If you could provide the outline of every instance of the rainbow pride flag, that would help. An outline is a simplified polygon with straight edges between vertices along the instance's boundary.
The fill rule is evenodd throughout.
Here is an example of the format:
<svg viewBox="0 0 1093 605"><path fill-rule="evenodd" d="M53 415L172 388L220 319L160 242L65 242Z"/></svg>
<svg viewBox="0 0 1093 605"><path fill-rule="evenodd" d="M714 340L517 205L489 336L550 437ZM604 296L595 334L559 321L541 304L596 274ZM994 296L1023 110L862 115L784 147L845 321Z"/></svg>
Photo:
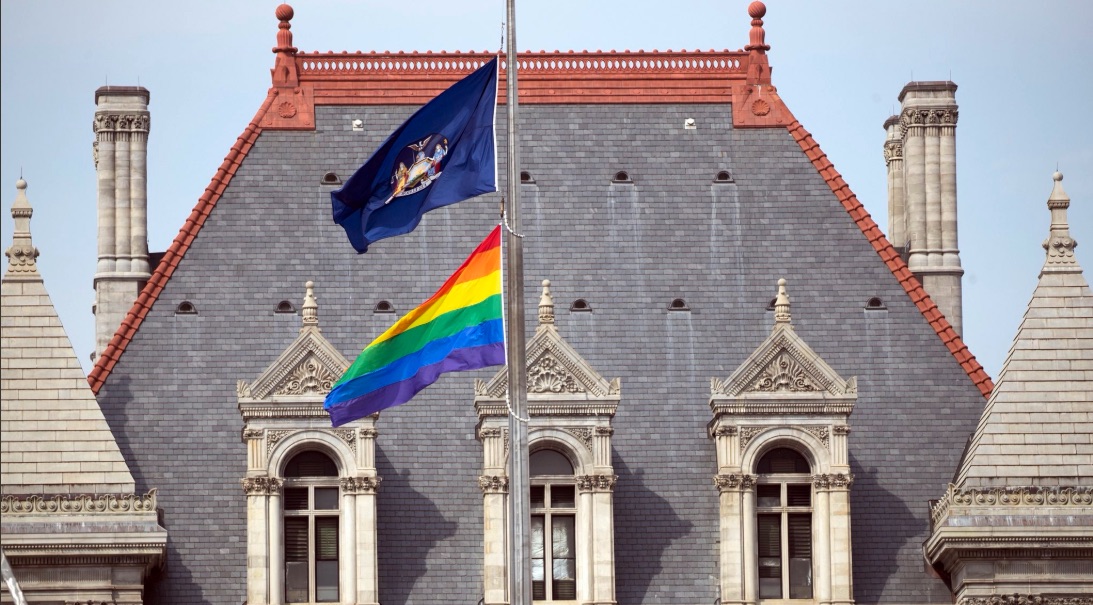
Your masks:
<svg viewBox="0 0 1093 605"><path fill-rule="evenodd" d="M505 353L502 314L500 226L497 226L433 296L398 320L395 324L366 347L325 397L324 407L330 414L333 426L338 426L410 400L417 393L436 381L442 373L476 369L505 363Z"/></svg>

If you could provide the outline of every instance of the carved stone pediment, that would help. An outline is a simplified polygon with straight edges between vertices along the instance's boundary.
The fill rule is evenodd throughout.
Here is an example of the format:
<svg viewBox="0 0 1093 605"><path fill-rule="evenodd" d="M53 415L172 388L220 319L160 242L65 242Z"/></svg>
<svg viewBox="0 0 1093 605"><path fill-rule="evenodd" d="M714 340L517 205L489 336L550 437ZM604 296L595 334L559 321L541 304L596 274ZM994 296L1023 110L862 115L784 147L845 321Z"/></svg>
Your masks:
<svg viewBox="0 0 1093 605"><path fill-rule="evenodd" d="M547 329L539 329L526 346L528 396L529 408L533 408L536 401L609 400L618 400L621 392L619 379L608 381L596 371L563 338L551 324ZM508 368L503 368L488 382L477 380L475 387L476 399L504 399L507 390Z"/></svg>
<svg viewBox="0 0 1093 605"><path fill-rule="evenodd" d="M855 377L845 381L825 362L787 325L775 327L771 334L726 381L712 379L711 394L714 398L724 397L735 398L760 395L813 398L824 399L834 397L856 398L857 389Z"/></svg>
<svg viewBox="0 0 1093 605"><path fill-rule="evenodd" d="M240 400L261 401L271 399L289 399L295 401L314 399L321 400L351 364L324 338L318 328L305 327L295 341L252 383L240 382L238 395Z"/></svg>

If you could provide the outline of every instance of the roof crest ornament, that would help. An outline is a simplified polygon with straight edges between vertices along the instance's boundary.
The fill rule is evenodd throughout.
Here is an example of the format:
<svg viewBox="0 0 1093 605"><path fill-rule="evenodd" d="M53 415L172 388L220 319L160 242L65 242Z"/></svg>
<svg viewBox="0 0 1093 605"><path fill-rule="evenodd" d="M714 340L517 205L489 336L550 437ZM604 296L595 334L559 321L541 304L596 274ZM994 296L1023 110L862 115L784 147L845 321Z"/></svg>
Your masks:
<svg viewBox="0 0 1093 605"><path fill-rule="evenodd" d="M1067 214L1067 210L1070 204L1070 199L1062 187L1063 173L1056 171L1052 177L1055 182L1047 203L1051 215L1050 232L1042 245L1046 252L1046 259L1040 274L1049 273L1080 273L1081 269L1074 254L1077 243L1070 235Z"/></svg>
<svg viewBox="0 0 1093 605"><path fill-rule="evenodd" d="M555 323L554 304L550 288L550 282L547 278L542 281L542 293L539 304L539 330L548 327L553 327Z"/></svg>
<svg viewBox="0 0 1093 605"><path fill-rule="evenodd" d="M308 281L305 283L306 291L303 304L303 318L301 331L309 327L313 327L318 329L318 305L314 295L313 289L314 285L314 281Z"/></svg>
<svg viewBox="0 0 1093 605"><path fill-rule="evenodd" d="M792 329L791 323L790 302L786 288L786 280L782 278L778 280L778 292L775 301L775 326L784 325L788 328Z"/></svg>
<svg viewBox="0 0 1093 605"><path fill-rule="evenodd" d="M277 46L271 50L275 53L281 53L296 54L298 49L292 46L292 34L290 30L291 26L290 21L294 15L294 10L288 3L284 3L275 8L275 16L280 22L278 27L279 29L277 36Z"/></svg>
<svg viewBox="0 0 1093 605"><path fill-rule="evenodd" d="M744 50L749 51L756 51L761 54L770 49L769 45L765 44L765 32L762 19L765 15L766 11L766 7L764 3L758 0L751 3L748 8L748 14L752 17L751 28L749 34L750 41L749 45L745 46Z"/></svg>
<svg viewBox="0 0 1093 605"><path fill-rule="evenodd" d="M20 176L16 183L17 195L10 211L14 220L13 240L12 245L5 253L9 260L5 279L13 279L28 278L32 280L41 279L36 266L36 259L39 255L38 249L34 246L31 238L30 225L33 210L26 196L27 182Z"/></svg>

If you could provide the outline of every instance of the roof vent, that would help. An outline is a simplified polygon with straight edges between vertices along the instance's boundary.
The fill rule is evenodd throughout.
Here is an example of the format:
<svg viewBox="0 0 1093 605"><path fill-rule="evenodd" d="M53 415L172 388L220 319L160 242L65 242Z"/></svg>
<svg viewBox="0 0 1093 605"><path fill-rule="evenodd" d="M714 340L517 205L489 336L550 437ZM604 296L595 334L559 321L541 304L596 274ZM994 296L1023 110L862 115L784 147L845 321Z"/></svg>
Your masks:
<svg viewBox="0 0 1093 605"><path fill-rule="evenodd" d="M570 307L570 311L575 312L591 312L592 308L588 302L584 299L579 298L579 299L574 300Z"/></svg>
<svg viewBox="0 0 1093 605"><path fill-rule="evenodd" d="M385 300L380 300L374 307L373 312L377 314L392 314L396 312L393 306L390 302Z"/></svg>
<svg viewBox="0 0 1093 605"><path fill-rule="evenodd" d="M184 301L179 303L175 311L175 315L197 315L197 310L195 305L188 301Z"/></svg>
<svg viewBox="0 0 1093 605"><path fill-rule="evenodd" d="M338 185L342 184L340 177L334 172L328 172L323 175L321 182L322 185Z"/></svg>
<svg viewBox="0 0 1093 605"><path fill-rule="evenodd" d="M613 183L633 183L633 182L629 174L625 171L618 171L614 176L612 180Z"/></svg>
<svg viewBox="0 0 1093 605"><path fill-rule="evenodd" d="M871 297L867 302L865 309L868 310L884 310L887 308L882 299L878 297Z"/></svg>
<svg viewBox="0 0 1093 605"><path fill-rule="evenodd" d="M691 311L685 300L681 298L675 298L668 306L668 311Z"/></svg>
<svg viewBox="0 0 1093 605"><path fill-rule="evenodd" d="M284 300L277 304L275 311L277 313L289 313L294 314L296 310L292 303L288 300Z"/></svg>
<svg viewBox="0 0 1093 605"><path fill-rule="evenodd" d="M734 183L734 180L730 172L726 170L722 170L716 174L714 181L718 183Z"/></svg>
<svg viewBox="0 0 1093 605"><path fill-rule="evenodd" d="M529 172L525 171L521 171L520 176L520 180L521 184L535 184L535 180Z"/></svg>

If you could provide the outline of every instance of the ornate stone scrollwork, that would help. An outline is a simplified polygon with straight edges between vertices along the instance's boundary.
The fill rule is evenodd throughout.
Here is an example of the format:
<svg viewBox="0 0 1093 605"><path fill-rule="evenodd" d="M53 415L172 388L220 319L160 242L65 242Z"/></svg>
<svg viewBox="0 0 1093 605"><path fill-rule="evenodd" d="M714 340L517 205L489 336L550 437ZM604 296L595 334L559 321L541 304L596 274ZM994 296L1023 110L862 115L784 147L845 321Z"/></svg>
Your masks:
<svg viewBox="0 0 1093 605"><path fill-rule="evenodd" d="M963 597L958 601L958 605L1093 605L1093 596L1074 596L1058 595L1046 596L1027 594L1014 593L1012 594L994 595L978 597Z"/></svg>
<svg viewBox="0 0 1093 605"><path fill-rule="evenodd" d="M893 160L901 160L903 157L903 150L902 141L895 140L885 142L883 151L886 164L891 162Z"/></svg>
<svg viewBox="0 0 1093 605"><path fill-rule="evenodd" d="M47 499L35 494L25 498L12 495L4 496L0 501L0 514L41 514L100 513L104 514L121 513L155 512L157 505L157 489L152 489L143 496L132 494L109 494L93 495L89 494L69 495L55 495Z"/></svg>
<svg viewBox="0 0 1093 605"><path fill-rule="evenodd" d="M717 428L714 432L714 437L722 437L736 435L739 431L737 427L731 426L723 426Z"/></svg>
<svg viewBox="0 0 1093 605"><path fill-rule="evenodd" d="M329 393L338 378L326 369L317 359L312 358L300 364L277 390L275 395L290 395L323 394Z"/></svg>
<svg viewBox="0 0 1093 605"><path fill-rule="evenodd" d="M363 428L359 430L359 433L362 438L366 438L375 439L378 435L378 430L373 428Z"/></svg>
<svg viewBox="0 0 1093 605"><path fill-rule="evenodd" d="M1093 487L1013 487L963 490L950 486L948 497L954 505L964 506L1093 506Z"/></svg>
<svg viewBox="0 0 1093 605"><path fill-rule="evenodd" d="M597 491L612 491L618 479L618 475L583 475L577 476L577 487L580 492Z"/></svg>
<svg viewBox="0 0 1093 605"><path fill-rule="evenodd" d="M251 398L251 388L249 384L241 379L237 383L237 398Z"/></svg>
<svg viewBox="0 0 1093 605"><path fill-rule="evenodd" d="M593 452L593 429L585 427L579 427L575 428L567 428L563 430L577 438L589 452Z"/></svg>
<svg viewBox="0 0 1093 605"><path fill-rule="evenodd" d="M743 490L750 489L755 486L757 478L753 475L741 474L720 474L713 477L714 484L718 489L720 493L729 490Z"/></svg>
<svg viewBox="0 0 1093 605"><path fill-rule="evenodd" d="M804 426L800 428L816 437L825 447L829 447L829 432L827 427L809 426Z"/></svg>
<svg viewBox="0 0 1093 605"><path fill-rule="evenodd" d="M353 452L357 453L357 446L356 431L353 429L331 429L332 433L346 443Z"/></svg>
<svg viewBox="0 0 1093 605"><path fill-rule="evenodd" d="M267 455L271 454L276 445L279 441L294 431L289 430L270 430L266 432L267 448Z"/></svg>
<svg viewBox="0 0 1093 605"><path fill-rule="evenodd" d="M601 436L612 436L614 432L614 428L607 426L599 426L594 428L595 434Z"/></svg>
<svg viewBox="0 0 1093 605"><path fill-rule="evenodd" d="M275 495L280 493L284 482L280 478L264 476L262 477L249 477L242 480L242 484L245 494L250 495Z"/></svg>
<svg viewBox="0 0 1093 605"><path fill-rule="evenodd" d="M847 425L835 425L833 428L833 434L838 435L844 436L849 435L851 431L851 427Z"/></svg>
<svg viewBox="0 0 1093 605"><path fill-rule="evenodd" d="M545 354L528 368L528 393L580 393L586 391L572 372L556 359L553 355Z"/></svg>
<svg viewBox="0 0 1093 605"><path fill-rule="evenodd" d="M739 432L740 450L743 451L753 438L765 429L766 427L745 426L747 427L740 427Z"/></svg>
<svg viewBox="0 0 1093 605"><path fill-rule="evenodd" d="M853 485L854 477L852 474L834 473L832 474L817 474L812 477L814 487L828 489L826 488L846 489Z"/></svg>
<svg viewBox="0 0 1093 605"><path fill-rule="evenodd" d="M363 477L344 477L340 479L340 485L343 493L348 494L373 494L377 491L382 479L378 477L373 477L365 476Z"/></svg>
<svg viewBox="0 0 1093 605"><path fill-rule="evenodd" d="M761 392L809 392L822 390L814 384L803 367L798 362L788 355L782 353L760 373L750 390Z"/></svg>
<svg viewBox="0 0 1093 605"><path fill-rule="evenodd" d="M502 436L502 429L498 428L480 428L478 431L478 439L480 440L489 438L500 437Z"/></svg>
<svg viewBox="0 0 1093 605"><path fill-rule="evenodd" d="M497 493L503 494L509 492L509 479L507 476L487 475L483 475L478 478L479 486L484 494Z"/></svg>
<svg viewBox="0 0 1093 605"><path fill-rule="evenodd" d="M263 431L260 429L244 429L242 435L243 441L254 439L261 439L263 436Z"/></svg>
<svg viewBox="0 0 1093 605"><path fill-rule="evenodd" d="M32 273L37 271L36 260L39 255L38 249L32 245L18 245L14 244L4 253L9 259L9 264L8 271L14 273Z"/></svg>

